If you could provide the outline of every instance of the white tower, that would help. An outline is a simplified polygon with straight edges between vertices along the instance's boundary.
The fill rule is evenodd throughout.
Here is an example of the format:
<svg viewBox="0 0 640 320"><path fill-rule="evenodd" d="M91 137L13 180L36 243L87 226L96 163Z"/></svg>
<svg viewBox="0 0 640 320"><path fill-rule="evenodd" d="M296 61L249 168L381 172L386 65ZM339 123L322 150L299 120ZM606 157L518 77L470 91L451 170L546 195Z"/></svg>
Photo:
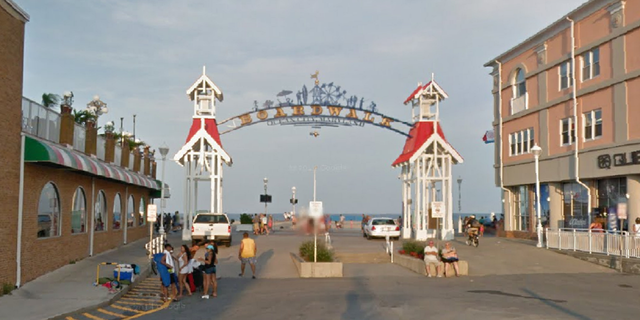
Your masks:
<svg viewBox="0 0 640 320"><path fill-rule="evenodd" d="M222 163L231 166L232 160L222 147L216 121L216 100L223 101L223 95L221 91L205 74L206 70L203 66L203 74L186 92L190 100L194 102L193 121L185 145L174 155L174 160L185 168L185 222L183 228L183 241L191 240L191 228L193 217L197 213L198 181L210 181L211 193L210 212L222 213Z"/></svg>
<svg viewBox="0 0 640 320"><path fill-rule="evenodd" d="M401 168L401 174L403 202L403 218L402 235L404 239L413 238L423 240L430 238L450 239L454 238L452 183L452 165L463 162L462 157L446 140L439 121L439 103L447 98L447 95L434 80L432 75L432 80L425 85L420 84L403 103L412 105L412 119L414 124L405 143L402 153L391 166Z"/></svg>

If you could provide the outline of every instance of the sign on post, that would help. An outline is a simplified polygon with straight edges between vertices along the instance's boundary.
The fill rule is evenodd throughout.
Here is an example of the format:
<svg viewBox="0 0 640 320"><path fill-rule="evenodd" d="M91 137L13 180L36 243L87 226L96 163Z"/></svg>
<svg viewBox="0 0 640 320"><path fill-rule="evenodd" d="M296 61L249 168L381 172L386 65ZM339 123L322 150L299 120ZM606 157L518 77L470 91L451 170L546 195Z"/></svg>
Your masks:
<svg viewBox="0 0 640 320"><path fill-rule="evenodd" d="M323 206L322 201L310 201L309 204L309 216L312 218L321 218L323 215Z"/></svg>
<svg viewBox="0 0 640 320"><path fill-rule="evenodd" d="M445 213L444 202L436 201L435 201L431 203L432 212L432 218L443 218L445 217Z"/></svg>
<svg viewBox="0 0 640 320"><path fill-rule="evenodd" d="M157 218L157 206L154 204L148 204L147 209L147 222L156 222Z"/></svg>
<svg viewBox="0 0 640 320"><path fill-rule="evenodd" d="M624 220L628 219L627 214L627 204L622 202L617 204L617 218L620 220Z"/></svg>

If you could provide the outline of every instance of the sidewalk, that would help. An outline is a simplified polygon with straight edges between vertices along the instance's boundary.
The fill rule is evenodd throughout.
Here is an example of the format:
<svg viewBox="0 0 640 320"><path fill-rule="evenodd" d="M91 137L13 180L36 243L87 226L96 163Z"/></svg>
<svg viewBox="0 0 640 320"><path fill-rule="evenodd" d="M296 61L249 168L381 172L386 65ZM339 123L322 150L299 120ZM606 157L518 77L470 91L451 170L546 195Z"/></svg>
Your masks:
<svg viewBox="0 0 640 320"><path fill-rule="evenodd" d="M86 258L74 264L68 265L44 275L15 290L9 295L0 298L0 311L2 318L11 319L48 319L70 313L78 310L87 309L104 305L129 289L125 287L120 293L110 294L107 288L101 286L95 287L96 267L101 262L116 262L140 265L140 276L136 282L142 279L149 271L149 263L144 246L149 239L141 239L137 241L92 257ZM112 276L113 267L103 266L100 271L102 276ZM169 236L170 240L178 241L180 237L179 232Z"/></svg>

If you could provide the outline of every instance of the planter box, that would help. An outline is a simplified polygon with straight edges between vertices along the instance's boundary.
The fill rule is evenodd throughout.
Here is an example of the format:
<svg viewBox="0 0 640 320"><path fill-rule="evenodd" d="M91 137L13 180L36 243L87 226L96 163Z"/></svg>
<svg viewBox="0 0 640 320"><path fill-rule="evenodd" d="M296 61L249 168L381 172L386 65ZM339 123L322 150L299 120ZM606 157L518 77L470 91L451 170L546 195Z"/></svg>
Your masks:
<svg viewBox="0 0 640 320"><path fill-rule="evenodd" d="M394 254L394 263L406 268L421 275L426 275L425 265L424 260L415 258L407 255ZM464 276L468 275L468 262L463 260L458 261L459 271L459 276ZM452 264L445 264L447 271L448 277L455 276L455 271ZM434 276L436 273L436 269L434 265L430 265L430 273Z"/></svg>
<svg viewBox="0 0 640 320"><path fill-rule="evenodd" d="M292 260L296 267L300 277L303 278L320 278L339 277L343 277L343 266L342 262L321 262L315 263L311 262L307 262L294 253L290 253Z"/></svg>

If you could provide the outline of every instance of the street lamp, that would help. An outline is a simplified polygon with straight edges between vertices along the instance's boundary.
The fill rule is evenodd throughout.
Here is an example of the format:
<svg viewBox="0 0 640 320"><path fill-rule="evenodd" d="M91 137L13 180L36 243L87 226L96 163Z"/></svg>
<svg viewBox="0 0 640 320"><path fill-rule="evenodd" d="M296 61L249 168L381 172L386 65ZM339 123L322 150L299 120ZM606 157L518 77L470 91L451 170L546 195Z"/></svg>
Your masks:
<svg viewBox="0 0 640 320"><path fill-rule="evenodd" d="M265 198L265 211L264 213L266 216L267 212L267 207L268 203L267 200L268 194L267 192L268 178L265 177L263 180L264 184Z"/></svg>
<svg viewBox="0 0 640 320"><path fill-rule="evenodd" d="M92 114L96 116L96 124L97 126L98 118L103 114L109 113L108 112L107 104L105 102L101 101L99 96L95 95L92 100L88 103L87 104L87 110Z"/></svg>
<svg viewBox="0 0 640 320"><path fill-rule="evenodd" d="M165 196L165 186L164 182L165 176L165 163L166 157L170 149L165 145L164 145L158 149L162 157L162 164L161 187L161 201L160 205L161 207L160 226L159 231L160 235L165 234L164 225L164 218ZM187 228L186 222L184 228ZM185 222L187 221L185 218Z"/></svg>
<svg viewBox="0 0 640 320"><path fill-rule="evenodd" d="M540 194L540 190L539 167L539 157L543 149L536 144L530 149L535 159L535 164L536 186L536 207L537 225L536 230L537 228L537 236L538 240L537 247L540 248L542 247L542 232L541 217Z"/></svg>
<svg viewBox="0 0 640 320"><path fill-rule="evenodd" d="M296 200L296 188L294 185L291 190L292 190L292 201L291 201L293 209L292 213L292 217L295 216L295 206L297 201Z"/></svg>

